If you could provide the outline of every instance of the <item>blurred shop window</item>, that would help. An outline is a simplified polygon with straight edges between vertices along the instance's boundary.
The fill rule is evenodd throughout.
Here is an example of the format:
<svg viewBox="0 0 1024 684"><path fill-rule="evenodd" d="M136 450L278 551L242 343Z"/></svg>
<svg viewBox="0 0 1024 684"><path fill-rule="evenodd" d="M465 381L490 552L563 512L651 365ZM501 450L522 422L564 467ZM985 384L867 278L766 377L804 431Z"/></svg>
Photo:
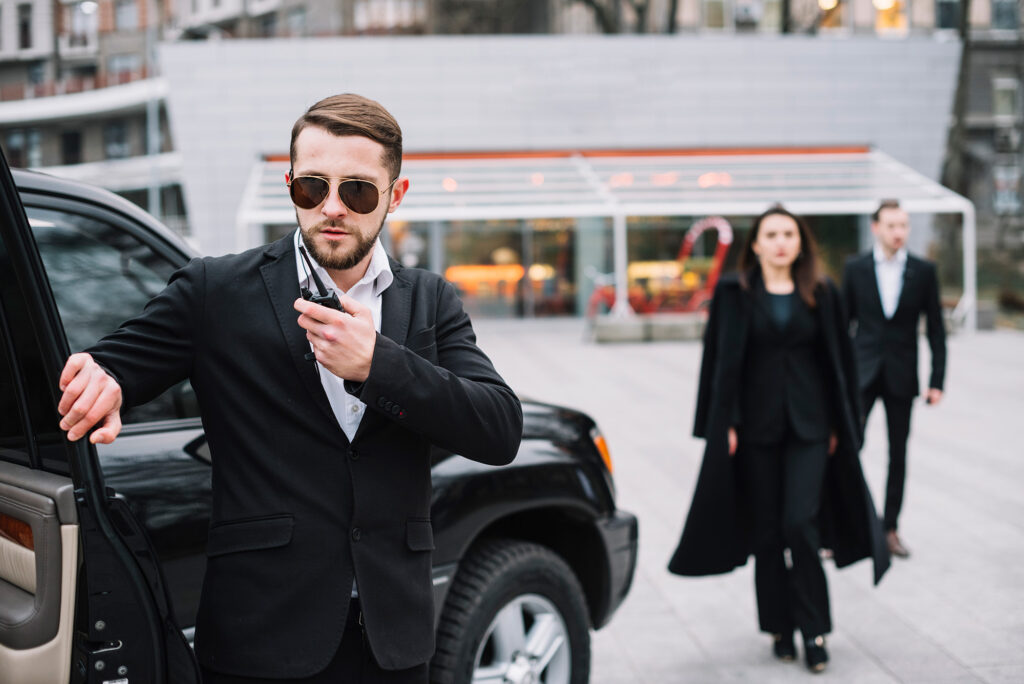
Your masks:
<svg viewBox="0 0 1024 684"><path fill-rule="evenodd" d="M709 29L725 29L727 26L726 19L728 15L727 0L703 0L702 5L702 28Z"/></svg>
<svg viewBox="0 0 1024 684"><path fill-rule="evenodd" d="M18 48L23 50L32 48L32 18L33 6L30 4L19 4L17 8L18 34Z"/></svg>
<svg viewBox="0 0 1024 684"><path fill-rule="evenodd" d="M296 7L290 9L287 14L288 35L294 37L301 37L306 35L306 24L307 20L305 7Z"/></svg>
<svg viewBox="0 0 1024 684"><path fill-rule="evenodd" d="M847 25L846 17L848 9L850 3L837 0L818 0L818 5L820 12L819 28L823 30L837 30L842 29Z"/></svg>
<svg viewBox="0 0 1024 684"><path fill-rule="evenodd" d="M139 27L138 14L138 7L137 0L117 0L115 4L115 26L118 31L131 31L135 30Z"/></svg>
<svg viewBox="0 0 1024 684"><path fill-rule="evenodd" d="M993 167L994 192L993 197L993 212L1000 215L1018 215L1022 209L1021 195L1019 191L1021 180L1021 166L1012 162L1005 164L1000 164Z"/></svg>
<svg viewBox="0 0 1024 684"><path fill-rule="evenodd" d="M409 222L392 220L387 223L388 234L392 247L391 252L403 266L411 268L428 268L429 227L423 224L410 224Z"/></svg>
<svg viewBox="0 0 1024 684"><path fill-rule="evenodd" d="M1001 76L993 78L993 114L998 123L1013 124L1020 114L1020 80L1011 76Z"/></svg>
<svg viewBox="0 0 1024 684"><path fill-rule="evenodd" d="M41 138L40 131L36 128L29 128L26 133L27 166L31 168L43 166Z"/></svg>
<svg viewBox="0 0 1024 684"><path fill-rule="evenodd" d="M995 29L1018 30L1022 28L1020 24L1019 9L1018 0L992 0L992 13L991 26Z"/></svg>
<svg viewBox="0 0 1024 684"><path fill-rule="evenodd" d="M356 0L353 13L354 29L356 33L382 34L391 33L403 33L419 31L425 29L427 16L427 0Z"/></svg>
<svg viewBox="0 0 1024 684"><path fill-rule="evenodd" d="M959 0L936 0L935 5L935 29L959 29L960 7Z"/></svg>
<svg viewBox="0 0 1024 684"><path fill-rule="evenodd" d="M135 53L124 53L110 55L107 60L107 74L114 75L128 73L135 73L141 71L142 65L142 55Z"/></svg>
<svg viewBox="0 0 1024 684"><path fill-rule="evenodd" d="M275 37L277 30L277 16L275 12L271 12L258 18L257 21L258 29L257 29L259 37L268 38Z"/></svg>
<svg viewBox="0 0 1024 684"><path fill-rule="evenodd" d="M735 0L733 12L734 29L738 32L748 31L777 32L781 25L781 3L777 0ZM726 28L728 23L726 19Z"/></svg>
<svg viewBox="0 0 1024 684"><path fill-rule="evenodd" d="M871 0L876 11L875 26L876 32L880 34L905 34L908 29L906 3L901 0Z"/></svg>
<svg viewBox="0 0 1024 684"><path fill-rule="evenodd" d="M116 159L131 157L131 146L128 137L128 127L126 122L122 120L108 122L104 127L104 146L105 154L107 159Z"/></svg>
<svg viewBox="0 0 1024 684"><path fill-rule="evenodd" d="M82 162L82 136L80 131L76 130L64 131L60 134L61 154L61 163L65 165L78 164Z"/></svg>

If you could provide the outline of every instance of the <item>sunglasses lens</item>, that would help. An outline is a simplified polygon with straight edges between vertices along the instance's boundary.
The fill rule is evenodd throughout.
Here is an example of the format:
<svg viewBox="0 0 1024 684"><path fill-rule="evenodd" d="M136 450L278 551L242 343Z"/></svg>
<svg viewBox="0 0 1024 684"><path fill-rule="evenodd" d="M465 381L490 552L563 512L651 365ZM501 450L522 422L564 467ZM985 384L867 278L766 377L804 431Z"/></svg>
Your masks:
<svg viewBox="0 0 1024 684"><path fill-rule="evenodd" d="M330 187L328 182L320 178L312 177L299 177L292 180L290 187L290 195L294 204L303 209L311 209L320 205L326 198Z"/></svg>
<svg viewBox="0 0 1024 684"><path fill-rule="evenodd" d="M345 180L339 184L339 193L342 200L347 207L358 214L368 214L375 210L378 204L379 194L377 188L371 183L360 180Z"/></svg>

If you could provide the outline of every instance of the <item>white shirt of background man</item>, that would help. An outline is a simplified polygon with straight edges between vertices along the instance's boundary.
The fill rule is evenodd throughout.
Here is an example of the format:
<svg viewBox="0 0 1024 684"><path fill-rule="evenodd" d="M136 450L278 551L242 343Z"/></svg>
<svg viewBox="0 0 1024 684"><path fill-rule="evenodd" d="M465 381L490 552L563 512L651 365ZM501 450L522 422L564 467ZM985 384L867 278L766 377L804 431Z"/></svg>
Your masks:
<svg viewBox="0 0 1024 684"><path fill-rule="evenodd" d="M903 285L903 280L907 258L907 248L900 248L891 258L887 258L881 247L876 244L873 250L877 283L879 293L884 314L887 319L892 318L897 308Z"/></svg>
<svg viewBox="0 0 1024 684"><path fill-rule="evenodd" d="M379 239L375 243L366 274L346 293L341 291L323 268L309 255L318 275L325 286L340 295L346 294L370 309L376 330L379 334L381 328L382 294L390 286L394 279L385 250ZM319 375L333 412L349 441L353 440L366 408L365 404L344 390L344 380L318 365ZM316 293L316 285L308 275L309 269L298 249L301 242L300 231L296 230L294 239L299 283L300 287L305 287Z"/></svg>

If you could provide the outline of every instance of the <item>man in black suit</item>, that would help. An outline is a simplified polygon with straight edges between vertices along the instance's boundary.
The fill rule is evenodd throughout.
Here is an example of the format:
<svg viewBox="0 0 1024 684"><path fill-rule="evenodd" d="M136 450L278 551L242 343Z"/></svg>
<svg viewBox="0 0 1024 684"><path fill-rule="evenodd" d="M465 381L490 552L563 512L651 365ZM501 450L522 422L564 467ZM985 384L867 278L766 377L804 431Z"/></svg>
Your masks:
<svg viewBox="0 0 1024 684"><path fill-rule="evenodd" d="M905 559L910 556L898 533L898 518L902 504L906 471L906 445L910 430L912 402L919 392L918 365L918 328L921 315L925 316L928 341L931 349L931 374L925 402L934 406L942 400L946 354L945 335L936 270L933 264L909 254L905 246L910 228L907 214L895 200L883 201L872 217L872 230L876 243L872 252L852 258L847 262L843 280L844 297L854 331L854 342L858 363L865 421L876 399L882 398L886 411L890 455L884 519L890 553Z"/></svg>
<svg viewBox="0 0 1024 684"><path fill-rule="evenodd" d="M430 519L431 481L429 450L431 443L483 463L508 464L517 452L523 427L520 403L476 344L473 330L453 287L436 274L404 267L387 257L378 238L387 214L398 207L410 185L400 174L402 139L399 125L381 105L356 95L338 95L313 105L293 126L288 183L300 230L273 243L236 255L192 260L142 312L87 352L70 356L61 379L61 426L74 441L98 423L89 440L110 443L120 431L119 408L144 403L187 376L195 387L212 456L213 502L207 568L197 621L195 647L206 684L426 682L434 635ZM305 299L320 289L317 279L339 297L340 310Z"/></svg>

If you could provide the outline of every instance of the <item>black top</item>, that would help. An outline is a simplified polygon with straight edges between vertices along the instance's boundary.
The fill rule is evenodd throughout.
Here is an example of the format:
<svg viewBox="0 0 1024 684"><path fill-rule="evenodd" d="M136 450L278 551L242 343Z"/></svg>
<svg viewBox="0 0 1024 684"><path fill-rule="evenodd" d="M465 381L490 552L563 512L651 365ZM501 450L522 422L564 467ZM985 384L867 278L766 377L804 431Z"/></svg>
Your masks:
<svg viewBox="0 0 1024 684"><path fill-rule="evenodd" d="M790 319L792 311L795 292L783 294L768 293L770 310L771 316L773 321L780 329L785 328Z"/></svg>

